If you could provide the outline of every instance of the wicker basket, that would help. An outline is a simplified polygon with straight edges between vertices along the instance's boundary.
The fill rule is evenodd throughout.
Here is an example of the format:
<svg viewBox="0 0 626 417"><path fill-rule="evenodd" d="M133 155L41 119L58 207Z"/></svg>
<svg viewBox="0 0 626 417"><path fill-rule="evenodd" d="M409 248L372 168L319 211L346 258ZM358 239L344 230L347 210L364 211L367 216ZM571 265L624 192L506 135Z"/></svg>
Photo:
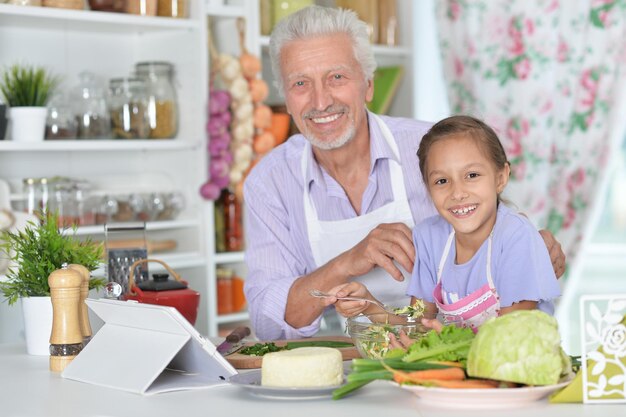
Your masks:
<svg viewBox="0 0 626 417"><path fill-rule="evenodd" d="M85 7L85 0L42 0L42 6L47 7L51 7L69 9L83 10Z"/></svg>

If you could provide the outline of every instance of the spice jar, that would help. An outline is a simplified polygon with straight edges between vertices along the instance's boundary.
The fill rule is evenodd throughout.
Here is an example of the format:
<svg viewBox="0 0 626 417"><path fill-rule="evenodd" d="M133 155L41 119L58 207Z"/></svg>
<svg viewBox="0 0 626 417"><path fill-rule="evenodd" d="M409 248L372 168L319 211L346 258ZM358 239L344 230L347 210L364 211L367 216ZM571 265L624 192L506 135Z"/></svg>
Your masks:
<svg viewBox="0 0 626 417"><path fill-rule="evenodd" d="M173 82L173 75L174 69L173 65L167 62L141 62L136 64L136 72L138 76L146 80L148 96L148 110L150 125L150 138L160 139L171 138L176 136L178 128L178 107L175 88Z"/></svg>
<svg viewBox="0 0 626 417"><path fill-rule="evenodd" d="M232 313L233 309L232 281L233 271L227 268L216 268L217 284L217 314L225 314Z"/></svg>
<svg viewBox="0 0 626 417"><path fill-rule="evenodd" d="M157 11L158 16L180 18L188 18L188 0L158 0Z"/></svg>
<svg viewBox="0 0 626 417"><path fill-rule="evenodd" d="M74 104L74 112L77 123L77 138L82 139L104 139L110 137L109 115L104 90L96 80L95 75L90 72L85 71L79 74L80 83L73 90L71 94L72 101Z"/></svg>
<svg viewBox="0 0 626 417"><path fill-rule="evenodd" d="M224 213L224 229L225 247L226 251L241 251L243 248L243 236L241 210L241 205L235 193L226 188L220 197Z"/></svg>
<svg viewBox="0 0 626 417"><path fill-rule="evenodd" d="M143 139L147 138L150 132L149 126L147 93L146 89L145 80L138 78L116 78L110 80L109 89L110 96L109 103L112 134L114 138L123 139Z"/></svg>
<svg viewBox="0 0 626 417"><path fill-rule="evenodd" d="M38 210L39 203L40 199L37 184L36 186L37 179L33 178L24 178L23 181L24 208L24 212L34 215Z"/></svg>

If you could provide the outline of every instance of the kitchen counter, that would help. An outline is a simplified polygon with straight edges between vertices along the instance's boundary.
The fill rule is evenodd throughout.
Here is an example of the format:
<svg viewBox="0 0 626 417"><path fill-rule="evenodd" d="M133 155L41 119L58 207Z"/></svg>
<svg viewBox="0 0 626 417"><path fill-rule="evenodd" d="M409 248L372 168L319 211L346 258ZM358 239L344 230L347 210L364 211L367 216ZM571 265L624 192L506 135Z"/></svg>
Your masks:
<svg viewBox="0 0 626 417"><path fill-rule="evenodd" d="M504 410L454 410L424 406L413 394L381 381L372 383L346 398L336 401L329 399L305 400L270 400L257 397L238 387L229 385L197 390L183 391L144 396L64 379L48 370L49 357L26 355L24 345L0 345L0 415L7 417L181 417L242 416L302 417L309 416L408 417L439 417L461 415L465 417L498 417L505 414L509 417L540 417L625 416L625 404L601 405L563 404L549 404L544 400L519 408ZM124 354L121 346L119 352L111 352L111 357L105 360L115 360L115 356Z"/></svg>

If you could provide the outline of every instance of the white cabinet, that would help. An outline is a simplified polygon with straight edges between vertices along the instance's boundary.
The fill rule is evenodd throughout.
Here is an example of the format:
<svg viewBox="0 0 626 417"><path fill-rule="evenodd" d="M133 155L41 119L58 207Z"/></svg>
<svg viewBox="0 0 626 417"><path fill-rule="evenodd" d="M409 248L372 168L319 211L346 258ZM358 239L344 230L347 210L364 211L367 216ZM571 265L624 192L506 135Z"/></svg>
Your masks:
<svg viewBox="0 0 626 417"><path fill-rule="evenodd" d="M179 110L179 131L175 140L84 140L50 141L26 144L9 140L0 141L0 178L10 181L14 193L18 193L21 179L27 177L50 177L58 175L85 179L93 183L96 189L114 192L133 191L180 191L187 202L184 210L175 220L147 223L148 239L175 239L178 244L174 251L154 254L155 258L163 260L190 282L190 287L201 292L201 309L196 326L202 333L210 333L207 313L215 303L213 288L207 287L208 261L213 251L212 204L201 199L198 190L207 177L207 163L205 130L208 86L205 11L203 2L190 1L190 17L186 19L139 16L83 10L79 11L38 7L23 7L0 4L0 63L6 66L19 62L45 67L63 78L61 89L66 91L78 83L78 74L85 70L91 71L106 85L111 78L128 76L138 61L166 61L174 64ZM78 233L100 240L104 238L102 225L79 228Z"/></svg>

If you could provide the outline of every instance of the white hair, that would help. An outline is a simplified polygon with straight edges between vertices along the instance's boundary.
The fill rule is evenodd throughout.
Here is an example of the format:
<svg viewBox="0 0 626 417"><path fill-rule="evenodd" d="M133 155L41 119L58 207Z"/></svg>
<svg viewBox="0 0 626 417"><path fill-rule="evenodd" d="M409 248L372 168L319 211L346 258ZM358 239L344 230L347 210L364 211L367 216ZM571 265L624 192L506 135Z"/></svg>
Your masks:
<svg viewBox="0 0 626 417"><path fill-rule="evenodd" d="M372 80L377 65L371 48L367 24L359 19L354 11L346 9L324 7L314 5L302 9L280 20L275 27L271 35L269 47L272 71L274 76L274 83L280 94L284 97L284 87L280 69L280 57L282 49L286 44L292 41L342 33L347 34L351 40L355 59L359 62L366 81Z"/></svg>

